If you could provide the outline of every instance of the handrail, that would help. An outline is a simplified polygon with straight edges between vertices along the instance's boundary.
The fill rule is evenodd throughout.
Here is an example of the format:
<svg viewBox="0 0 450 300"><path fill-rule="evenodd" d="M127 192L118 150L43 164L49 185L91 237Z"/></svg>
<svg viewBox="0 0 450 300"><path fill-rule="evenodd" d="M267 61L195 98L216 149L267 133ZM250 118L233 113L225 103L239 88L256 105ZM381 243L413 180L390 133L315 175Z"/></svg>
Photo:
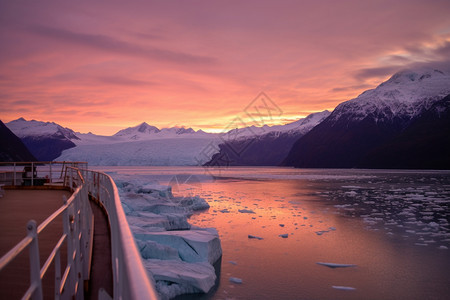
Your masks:
<svg viewBox="0 0 450 300"><path fill-rule="evenodd" d="M111 232L111 245L113 277L113 299L158 299L156 291L143 264L120 201L118 190L111 177L103 173L78 168L73 164L65 165L63 185L74 191L69 199L64 199L64 204L52 214L37 227L35 221L30 221L27 226L28 235L12 249L0 259L0 271L28 247L30 252L30 264L31 276L30 285L23 298L42 299L42 280L52 263L55 262L55 298L70 298L83 299L82 281L89 279L90 264L92 249L93 224L90 220L92 215L88 199L88 195L96 198L106 210ZM40 266L38 240L39 234L62 213L63 219L63 233L46 260L42 267ZM60 251L63 244L67 244L67 264L61 277ZM14 169L18 166L14 163Z"/></svg>
<svg viewBox="0 0 450 300"><path fill-rule="evenodd" d="M99 172L85 171L88 179L85 181L94 184L89 184L89 192L100 201L107 211L111 230L111 238L113 275L114 299L157 299L158 297L155 288L148 278L148 274L143 265L141 256L138 250L120 201L118 190L114 182L110 176Z"/></svg>

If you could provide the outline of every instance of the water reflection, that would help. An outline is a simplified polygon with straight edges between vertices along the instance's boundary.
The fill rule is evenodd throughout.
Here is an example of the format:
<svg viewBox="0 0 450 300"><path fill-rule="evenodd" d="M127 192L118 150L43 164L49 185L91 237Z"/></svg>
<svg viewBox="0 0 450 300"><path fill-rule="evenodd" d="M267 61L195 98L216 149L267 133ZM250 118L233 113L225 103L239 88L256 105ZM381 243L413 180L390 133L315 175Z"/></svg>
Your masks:
<svg viewBox="0 0 450 300"><path fill-rule="evenodd" d="M404 207L380 202L384 194L374 195L374 200L366 200L377 177L372 177L363 192L358 188L348 188L348 184L361 183L361 179L329 180L221 180L203 184L203 196L207 198L211 206L209 212L193 216L191 220L195 225L216 227L220 233L224 252L221 287L214 297L218 299L226 297L280 299L400 299L445 298L449 291L449 255L447 251L416 246L405 234L391 234L383 228L367 222L378 215L371 215L384 212L389 223L394 219L401 224L402 219L395 216ZM345 269L329 269L315 264L320 261L357 264L357 268ZM243 285L237 285L229 282L229 277L243 278ZM332 286L355 287L354 291L335 290ZM249 239L249 234L264 238L263 240ZM377 192L390 191L381 185ZM361 197L362 205L357 205L356 197ZM279 234L289 234L287 239L280 238ZM388 179L389 185L396 185L395 180ZM441 239L439 244L448 245L448 241ZM244 209L255 213L241 213Z"/></svg>
<svg viewBox="0 0 450 300"><path fill-rule="evenodd" d="M189 223L203 227L216 227L220 233L223 252L219 284L215 293L203 296L204 299L429 299L446 299L450 293L450 237L449 215L450 211L450 173L429 171L340 170L304 170L284 168L230 168L221 170L221 176L215 180L201 168L183 167L141 167L125 168L117 167L107 171L143 176L146 180L155 179L166 185L177 174L193 174L200 182L195 191L208 201L211 207L208 211L194 214ZM356 264L356 268L343 268L333 269L318 265L315 262L326 262ZM352 287L356 290L334 290L333 286ZM242 284L229 282L230 276L242 279ZM249 234L263 239L249 239ZM187 190L177 189L181 194Z"/></svg>

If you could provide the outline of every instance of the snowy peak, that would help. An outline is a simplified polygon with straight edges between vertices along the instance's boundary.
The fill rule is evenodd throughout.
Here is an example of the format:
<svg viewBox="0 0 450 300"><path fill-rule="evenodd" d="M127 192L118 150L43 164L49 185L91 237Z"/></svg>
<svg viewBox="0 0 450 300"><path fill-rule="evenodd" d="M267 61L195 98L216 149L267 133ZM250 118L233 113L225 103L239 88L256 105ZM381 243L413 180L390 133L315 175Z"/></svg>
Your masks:
<svg viewBox="0 0 450 300"><path fill-rule="evenodd" d="M65 128L53 122L43 122L34 120L28 121L21 117L21 118L10 122L5 125L16 135L20 138L31 137L49 137L64 138L70 140L78 140L79 138L75 135L74 131L68 128Z"/></svg>
<svg viewBox="0 0 450 300"><path fill-rule="evenodd" d="M329 121L336 121L341 118L345 117L350 120L359 121L369 116L373 117L376 121L392 121L396 119L410 120L425 110L430 108L433 103L442 99L450 93L450 72L436 69L426 68L415 70L404 70L397 73L374 89L369 90L364 92L356 98L342 103L334 110L330 117Z"/></svg>
<svg viewBox="0 0 450 300"><path fill-rule="evenodd" d="M243 128L239 128L233 129L227 132L226 135L235 137L239 139L242 138L251 138L257 136L262 136L271 133L282 133L286 132L290 133L295 134L299 133L304 134L310 130L321 122L331 114L328 110L320 112L311 114L306 117L290 123L283 125L277 125L271 126L265 125L261 127L252 126Z"/></svg>
<svg viewBox="0 0 450 300"><path fill-rule="evenodd" d="M161 133L170 134L174 134L178 135L185 134L192 134L197 132L191 128L187 128L187 129L183 127L174 127L172 128L165 128L161 129Z"/></svg>
<svg viewBox="0 0 450 300"><path fill-rule="evenodd" d="M395 74L388 80L380 85L381 86L392 84L407 84L411 82L427 80L432 78L432 80L439 78L444 78L449 75L443 71L435 69L424 69L420 71L408 70L404 70L400 71Z"/></svg>
<svg viewBox="0 0 450 300"><path fill-rule="evenodd" d="M204 132L200 130L198 132L191 128L178 127L166 128L159 129L144 122L134 127L131 127L121 130L112 136L115 137L119 137L126 140L147 140L152 139L171 138L190 137L188 136L197 137L208 137L212 135Z"/></svg>
<svg viewBox="0 0 450 300"><path fill-rule="evenodd" d="M157 127L149 125L145 122L142 123L134 127L131 127L121 130L115 134L114 135L114 136L121 137L130 137L130 138L134 136L137 137L140 135L144 135L154 134L160 132L160 131Z"/></svg>
<svg viewBox="0 0 450 300"><path fill-rule="evenodd" d="M284 126L284 130L281 131L289 131L305 133L320 123L332 113L327 110L325 110L317 113L313 113L304 118L298 120L289 124L285 125Z"/></svg>

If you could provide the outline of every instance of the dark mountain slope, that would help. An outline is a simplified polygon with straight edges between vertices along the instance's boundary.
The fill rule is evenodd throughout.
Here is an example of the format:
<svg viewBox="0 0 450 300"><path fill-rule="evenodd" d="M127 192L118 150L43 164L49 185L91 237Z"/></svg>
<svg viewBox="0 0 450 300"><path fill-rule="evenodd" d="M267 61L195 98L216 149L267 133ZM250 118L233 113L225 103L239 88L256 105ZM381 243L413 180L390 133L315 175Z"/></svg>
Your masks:
<svg viewBox="0 0 450 300"><path fill-rule="evenodd" d="M450 94L447 97L437 102L429 109L416 118L406 129L394 138L370 152L358 166L366 168L397 168L420 169L450 169Z"/></svg>
<svg viewBox="0 0 450 300"><path fill-rule="evenodd" d="M2 121L0 121L0 161L4 162L17 161L36 161L36 159L30 152L20 139L10 130L8 129Z"/></svg>

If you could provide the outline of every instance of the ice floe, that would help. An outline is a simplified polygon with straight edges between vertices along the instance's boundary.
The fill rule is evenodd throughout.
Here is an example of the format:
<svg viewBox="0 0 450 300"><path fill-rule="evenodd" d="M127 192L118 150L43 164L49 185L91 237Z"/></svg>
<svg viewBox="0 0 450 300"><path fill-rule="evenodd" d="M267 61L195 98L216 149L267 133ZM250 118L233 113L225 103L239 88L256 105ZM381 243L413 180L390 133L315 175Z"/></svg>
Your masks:
<svg viewBox="0 0 450 300"><path fill-rule="evenodd" d="M202 292L206 293L214 286L216 278L215 270L213 266L205 262L191 263L173 260L167 260L147 259L143 262L147 270L153 277L156 281L158 290L164 292L164 296L168 298L172 298L180 294L187 293L195 293Z"/></svg>
<svg viewBox="0 0 450 300"><path fill-rule="evenodd" d="M157 182L136 176L130 177L115 174L114 178L118 187L125 213L148 272L155 281L156 289L162 299L169 299L185 293L207 293L215 284L216 276L213 264L221 258L222 250L218 232L213 228L202 228L189 224L188 219L193 212L210 208L206 200L198 196L191 195L187 197L175 197L170 186L161 185Z"/></svg>
<svg viewBox="0 0 450 300"><path fill-rule="evenodd" d="M332 286L332 288L340 290L348 291L352 291L357 289L356 288L347 286Z"/></svg>
<svg viewBox="0 0 450 300"><path fill-rule="evenodd" d="M254 235L250 235L249 233L248 238L251 239L256 239L261 240L264 238L260 237Z"/></svg>
<svg viewBox="0 0 450 300"><path fill-rule="evenodd" d="M229 279L230 282L238 284L242 284L243 282L243 280L241 278L231 277Z"/></svg>
<svg viewBox="0 0 450 300"><path fill-rule="evenodd" d="M246 209L239 209L238 211L241 213L246 213L253 214L256 213L252 210Z"/></svg>
<svg viewBox="0 0 450 300"><path fill-rule="evenodd" d="M316 262L316 264L324 266L331 268L342 268L355 267L358 265L352 264L342 264L338 263L320 262Z"/></svg>

